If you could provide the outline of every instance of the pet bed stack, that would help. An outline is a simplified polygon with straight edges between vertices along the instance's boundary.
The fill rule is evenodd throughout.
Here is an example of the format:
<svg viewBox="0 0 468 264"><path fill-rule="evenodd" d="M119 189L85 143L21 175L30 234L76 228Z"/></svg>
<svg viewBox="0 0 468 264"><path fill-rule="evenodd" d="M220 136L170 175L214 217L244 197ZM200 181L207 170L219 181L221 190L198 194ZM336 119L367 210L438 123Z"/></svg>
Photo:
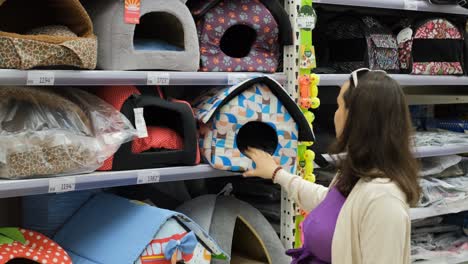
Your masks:
<svg viewBox="0 0 468 264"><path fill-rule="evenodd" d="M61 67L70 66L75 68L94 69L96 65L97 51L97 40L93 33L92 23L88 15L78 0L0 0L0 68L21 69L27 69L50 66Z"/></svg>
<svg viewBox="0 0 468 264"><path fill-rule="evenodd" d="M125 1L105 0L99 1L90 1L86 7L92 18L99 41L99 53L98 68L109 70L145 70L152 69L186 71L197 71L199 64L199 47L195 23L187 7L180 0L169 1L163 0L141 1L140 6L140 24L126 24L123 17Z"/></svg>
<svg viewBox="0 0 468 264"><path fill-rule="evenodd" d="M15 87L1 87L0 92L0 177L9 179L47 175L55 175L95 171L104 160L114 153L121 144L133 136L133 130L127 119L108 105L98 98L80 90L71 91L61 87L61 92L37 88Z"/></svg>
<svg viewBox="0 0 468 264"><path fill-rule="evenodd" d="M293 44L292 29L288 16L278 0L246 0L242 1L234 0L192 0L187 3L197 21L197 26L200 44L201 62L201 71L236 71L276 72L279 65L280 57L283 46Z"/></svg>

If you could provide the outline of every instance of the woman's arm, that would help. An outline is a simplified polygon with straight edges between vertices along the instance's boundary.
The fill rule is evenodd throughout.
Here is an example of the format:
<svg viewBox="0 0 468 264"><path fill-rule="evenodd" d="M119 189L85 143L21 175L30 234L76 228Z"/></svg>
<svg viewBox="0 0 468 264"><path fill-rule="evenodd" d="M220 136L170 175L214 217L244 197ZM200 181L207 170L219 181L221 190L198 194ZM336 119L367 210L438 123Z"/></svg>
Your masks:
<svg viewBox="0 0 468 264"><path fill-rule="evenodd" d="M280 170L275 177L274 182L281 185L285 190L288 194L291 199L298 203L299 207L307 212L311 211L324 199L328 192L328 188L308 181L296 175L291 174L284 170Z"/></svg>
<svg viewBox="0 0 468 264"><path fill-rule="evenodd" d="M382 264L410 263L410 259L403 259L410 255L409 251L410 245L410 219L408 210L404 203L395 197L389 196L383 196L371 202L366 211L360 226L360 244L362 251L363 264L373 264L377 263Z"/></svg>
<svg viewBox="0 0 468 264"><path fill-rule="evenodd" d="M306 211L310 211L316 207L325 197L328 191L328 188L307 181L298 176L290 174L284 170L279 170L273 180L276 183L280 184L288 192L289 196L299 204L300 208ZM256 168L244 173L244 177L254 176L261 177L265 179L272 179L275 172L278 166L272 156L261 150L249 148L245 153L255 162Z"/></svg>

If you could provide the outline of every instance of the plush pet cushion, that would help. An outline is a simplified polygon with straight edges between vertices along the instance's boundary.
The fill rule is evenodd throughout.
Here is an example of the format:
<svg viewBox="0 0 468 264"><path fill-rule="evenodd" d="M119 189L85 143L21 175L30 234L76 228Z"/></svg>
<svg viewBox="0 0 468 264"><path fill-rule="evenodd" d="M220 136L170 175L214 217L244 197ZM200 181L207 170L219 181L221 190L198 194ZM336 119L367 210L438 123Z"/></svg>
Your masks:
<svg viewBox="0 0 468 264"><path fill-rule="evenodd" d="M69 66L86 69L95 69L97 56L97 40L93 33L92 23L88 15L78 0L52 0L38 1L16 0L8 0L0 2L0 68L30 69L35 67L56 66ZM18 10L21 10L21 23L18 23Z"/></svg>

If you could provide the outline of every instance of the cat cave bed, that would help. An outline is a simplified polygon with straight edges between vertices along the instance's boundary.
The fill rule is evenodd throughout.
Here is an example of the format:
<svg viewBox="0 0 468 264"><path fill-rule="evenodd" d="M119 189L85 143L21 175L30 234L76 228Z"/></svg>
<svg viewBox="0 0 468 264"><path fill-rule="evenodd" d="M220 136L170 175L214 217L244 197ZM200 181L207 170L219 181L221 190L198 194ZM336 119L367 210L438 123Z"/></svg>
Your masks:
<svg viewBox="0 0 468 264"><path fill-rule="evenodd" d="M199 63L199 47L195 23L188 9L182 1L167 1L163 0L141 1L139 24L129 24L124 22L124 6L126 1L101 0L99 1L89 1L86 7L92 18L99 41L99 47L98 68L109 70L147 70L152 69L159 70L198 71Z"/></svg>
<svg viewBox="0 0 468 264"><path fill-rule="evenodd" d="M24 0L0 0L0 68L17 69L28 69L42 67L69 67L87 69L94 69L96 65L97 51L97 40L93 32L93 25L89 17L79 0L38 0L34 1Z"/></svg>
<svg viewBox="0 0 468 264"><path fill-rule="evenodd" d="M274 264L282 264L291 262L285 253L285 250L279 238L271 225L259 211L250 205L233 197L226 196L204 195L187 202L176 210L183 213L195 221L205 230L207 230L212 238L217 241L220 246L227 254L231 255L232 259L230 263L235 264L246 263L259 264L263 263ZM221 260L213 259L211 263L217 264L228 262Z"/></svg>
<svg viewBox="0 0 468 264"><path fill-rule="evenodd" d="M97 95L105 101L109 103L127 117L132 124L139 129L138 123L144 119L146 134L140 138L135 138L133 141L123 144L113 156L106 160L100 170L121 170L154 168L181 165L194 165L199 163L200 157L197 138L196 122L190 104L184 101L173 99L165 99L161 90L156 87L147 86L143 87L127 86L110 86L106 87L102 87L97 91ZM141 109L141 118L137 120L135 109Z"/></svg>
<svg viewBox="0 0 468 264"><path fill-rule="evenodd" d="M249 146L261 149L271 154L284 169L294 173L298 141L315 141L313 133L309 124L295 102L286 92L278 82L268 77L258 77L224 89L213 89L194 101L195 114L200 124L200 148L203 156L209 164L218 169L237 171L243 171L253 168L253 163L244 153Z"/></svg>
<svg viewBox="0 0 468 264"><path fill-rule="evenodd" d="M247 0L243 1L233 0L192 0L187 3L197 21L197 28L199 36L201 59L201 71L228 71L245 72L249 71L264 72L276 72L278 67L283 46L293 44L291 23L288 16L278 0Z"/></svg>

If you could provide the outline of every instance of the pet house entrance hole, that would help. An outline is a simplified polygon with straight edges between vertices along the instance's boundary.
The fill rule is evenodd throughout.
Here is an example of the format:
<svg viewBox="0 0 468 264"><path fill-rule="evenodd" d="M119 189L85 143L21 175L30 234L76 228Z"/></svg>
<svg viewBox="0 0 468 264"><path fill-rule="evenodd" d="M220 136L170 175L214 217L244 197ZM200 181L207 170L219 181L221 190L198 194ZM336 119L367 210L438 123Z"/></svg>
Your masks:
<svg viewBox="0 0 468 264"><path fill-rule="evenodd" d="M182 150L184 146L183 147L184 133L184 128L182 123L177 121L182 119L179 113L170 110L165 108L161 108L156 106L147 106L144 110L144 118L146 122L147 127L154 127L167 128L171 130L170 132L166 132L156 135L155 141L159 141L157 145L160 145L160 147L151 149L145 152L149 153L154 152Z"/></svg>
<svg viewBox="0 0 468 264"><path fill-rule="evenodd" d="M257 37L256 31L250 27L245 25L234 25L226 30L220 41L220 48L227 56L237 58L242 58L248 56L250 52L251 48Z"/></svg>
<svg viewBox="0 0 468 264"><path fill-rule="evenodd" d="M231 263L235 264L246 263L259 264L266 263L270 263L267 253L266 247L252 228L243 219L238 217L236 220L233 238L232 243L232 259Z"/></svg>
<svg viewBox="0 0 468 264"><path fill-rule="evenodd" d="M135 29L133 42L135 50L158 51L185 51L184 36L184 29L182 24L177 17L171 14L163 12L151 12L141 16L139 24L135 26Z"/></svg>
<svg viewBox="0 0 468 264"><path fill-rule="evenodd" d="M278 136L274 128L267 124L262 122L257 121L249 122L240 128L236 140L237 146L242 153L245 153L248 147L257 148L262 150L270 154L274 154L278 144Z"/></svg>

